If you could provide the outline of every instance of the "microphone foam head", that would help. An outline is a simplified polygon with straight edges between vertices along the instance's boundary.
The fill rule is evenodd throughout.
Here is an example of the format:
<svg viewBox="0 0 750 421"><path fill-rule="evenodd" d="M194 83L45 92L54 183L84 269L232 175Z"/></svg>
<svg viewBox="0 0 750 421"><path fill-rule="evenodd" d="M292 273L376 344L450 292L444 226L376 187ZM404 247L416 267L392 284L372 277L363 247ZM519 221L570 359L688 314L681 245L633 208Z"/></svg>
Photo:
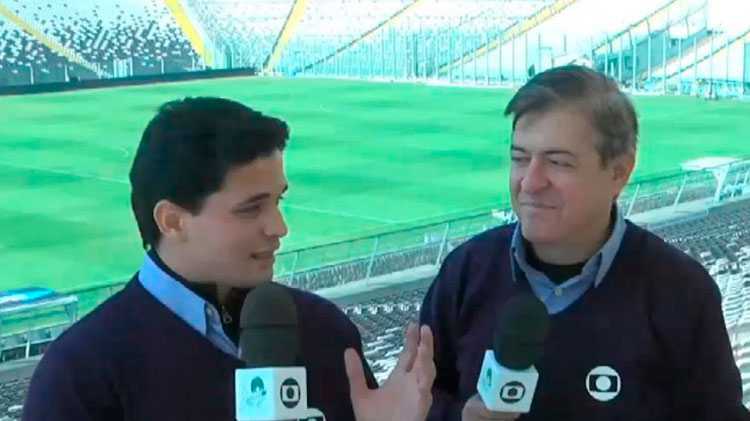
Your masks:
<svg viewBox="0 0 750 421"><path fill-rule="evenodd" d="M244 301L241 312L239 341L241 356L249 368L266 367L280 367L298 365L299 344L298 317L296 304L289 290L285 287L273 282L266 282L256 287L250 291Z"/></svg>
<svg viewBox="0 0 750 421"><path fill-rule="evenodd" d="M528 293L523 293L514 296L507 300L503 305L499 315L493 340L493 349L497 362L504 367L514 370L524 370L535 364L542 355L546 338L549 331L550 320L546 307L535 295Z"/></svg>

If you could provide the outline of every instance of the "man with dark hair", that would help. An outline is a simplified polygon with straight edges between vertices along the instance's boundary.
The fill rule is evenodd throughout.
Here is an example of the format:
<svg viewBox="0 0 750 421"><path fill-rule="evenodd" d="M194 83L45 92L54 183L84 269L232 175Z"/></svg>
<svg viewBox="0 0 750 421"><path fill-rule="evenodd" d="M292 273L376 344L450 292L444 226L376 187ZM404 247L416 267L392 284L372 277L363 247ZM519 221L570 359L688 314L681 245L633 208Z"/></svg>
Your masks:
<svg viewBox="0 0 750 421"><path fill-rule="evenodd" d="M421 322L431 326L435 335L435 359L438 372L433 389L434 401L429 420L671 420L732 421L749 418L742 404L742 388L725 327L718 287L700 264L651 233L625 220L615 201L627 183L635 164L638 124L634 107L613 80L583 66L566 66L539 73L515 94L504 113L513 117L510 182L512 205L519 223L487 230L450 252L421 307ZM543 355L536 365L540 378L528 415L490 412L475 392L485 350L491 349L496 316L510 297L530 292L543 302L552 320Z"/></svg>
<svg viewBox="0 0 750 421"><path fill-rule="evenodd" d="M290 132L285 122L262 114L236 102L217 98L189 98L164 104L145 129L130 172L132 207L147 254L140 270L123 289L69 329L49 347L34 374L24 409L24 421L211 420L233 420L235 407L234 372L245 365L238 357L239 318L244 298L253 287L272 280L274 255L287 231L279 206L287 187L282 155ZM431 401L430 388L435 375L432 360L432 339L429 329L410 326L400 361L383 387L378 389L368 366L361 358L361 339L355 326L335 305L311 293L289 288L298 310L300 342L299 364L307 368L309 406L320 409L330 420L423 420Z"/></svg>

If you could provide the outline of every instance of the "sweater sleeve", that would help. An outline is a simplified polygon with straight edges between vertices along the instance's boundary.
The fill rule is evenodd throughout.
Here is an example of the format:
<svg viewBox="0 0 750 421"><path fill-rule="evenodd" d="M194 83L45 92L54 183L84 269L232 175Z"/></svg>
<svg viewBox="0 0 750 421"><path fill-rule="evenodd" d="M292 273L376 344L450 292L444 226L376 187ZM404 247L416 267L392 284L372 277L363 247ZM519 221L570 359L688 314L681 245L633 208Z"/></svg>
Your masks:
<svg viewBox="0 0 750 421"><path fill-rule="evenodd" d="M94 357L85 358L58 344L53 344L44 355L33 374L23 409L22 421L44 421L48 420L65 421L115 421L124 419L119 400L113 390L110 376L103 372Z"/></svg>
<svg viewBox="0 0 750 421"><path fill-rule="evenodd" d="M465 401L459 398L459 374L456 367L457 360L455 345L457 339L456 324L457 318L458 286L460 282L463 262L463 249L459 248L453 251L445 260L437 276L430 287L424 299L420 312L420 323L429 325L434 335L434 359L436 367L436 376L433 386L433 403L427 421L460 421L463 408Z"/></svg>
<svg viewBox="0 0 750 421"><path fill-rule="evenodd" d="M678 271L683 284L680 288L676 288L661 293L660 308L655 310L661 323L662 341L673 364L672 371L673 400L675 412L673 419L689 419L699 421L721 420L730 421L750 420L750 414L742 404L742 385L739 371L734 359L721 306L721 296L717 285L703 267L686 256Z"/></svg>

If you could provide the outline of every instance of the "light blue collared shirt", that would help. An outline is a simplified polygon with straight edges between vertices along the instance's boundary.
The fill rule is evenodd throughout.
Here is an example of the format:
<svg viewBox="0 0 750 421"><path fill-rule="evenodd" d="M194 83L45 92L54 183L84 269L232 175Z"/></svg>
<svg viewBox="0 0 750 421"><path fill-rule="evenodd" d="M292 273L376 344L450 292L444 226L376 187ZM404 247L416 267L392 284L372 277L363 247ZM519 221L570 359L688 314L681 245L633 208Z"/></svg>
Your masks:
<svg viewBox="0 0 750 421"><path fill-rule="evenodd" d="M220 314L214 306L204 300L160 268L147 253L138 275L139 280L143 287L158 300L194 329L204 336L219 349L233 356L238 356L237 346L231 341L223 330Z"/></svg>
<svg viewBox="0 0 750 421"><path fill-rule="evenodd" d="M622 214L615 207L615 225L609 238L599 250L590 258L586 261L580 274L573 277L559 285L553 282L543 273L531 266L528 262L526 248L522 237L520 221L516 226L511 243L511 259L513 274L518 268L522 271L535 295L545 304L549 313L554 314L561 312L576 301L592 286L597 287L601 284L613 261L621 245L626 229L626 223Z"/></svg>

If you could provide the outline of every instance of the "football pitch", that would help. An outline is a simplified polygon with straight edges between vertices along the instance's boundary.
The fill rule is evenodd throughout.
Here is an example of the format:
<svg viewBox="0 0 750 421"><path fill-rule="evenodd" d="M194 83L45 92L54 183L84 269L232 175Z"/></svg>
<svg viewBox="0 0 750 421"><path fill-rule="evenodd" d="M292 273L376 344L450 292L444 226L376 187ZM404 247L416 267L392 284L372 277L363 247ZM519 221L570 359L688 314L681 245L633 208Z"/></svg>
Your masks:
<svg viewBox="0 0 750 421"><path fill-rule="evenodd" d="M0 98L0 266L3 270L0 290L28 286L48 287L61 291L127 280L140 264L143 252L130 208L127 175L143 128L162 102L187 96L220 96L238 100L265 113L285 119L291 125L291 138L285 160L291 188L282 207L291 231L282 248L292 250L445 219L484 209L501 207L509 202L507 183L510 124L501 114L513 92L504 90L326 80L241 78ZM739 157L750 156L750 103L723 101L712 102L682 97L637 97L635 101L642 126L636 180L679 171L681 162L706 156Z"/></svg>

